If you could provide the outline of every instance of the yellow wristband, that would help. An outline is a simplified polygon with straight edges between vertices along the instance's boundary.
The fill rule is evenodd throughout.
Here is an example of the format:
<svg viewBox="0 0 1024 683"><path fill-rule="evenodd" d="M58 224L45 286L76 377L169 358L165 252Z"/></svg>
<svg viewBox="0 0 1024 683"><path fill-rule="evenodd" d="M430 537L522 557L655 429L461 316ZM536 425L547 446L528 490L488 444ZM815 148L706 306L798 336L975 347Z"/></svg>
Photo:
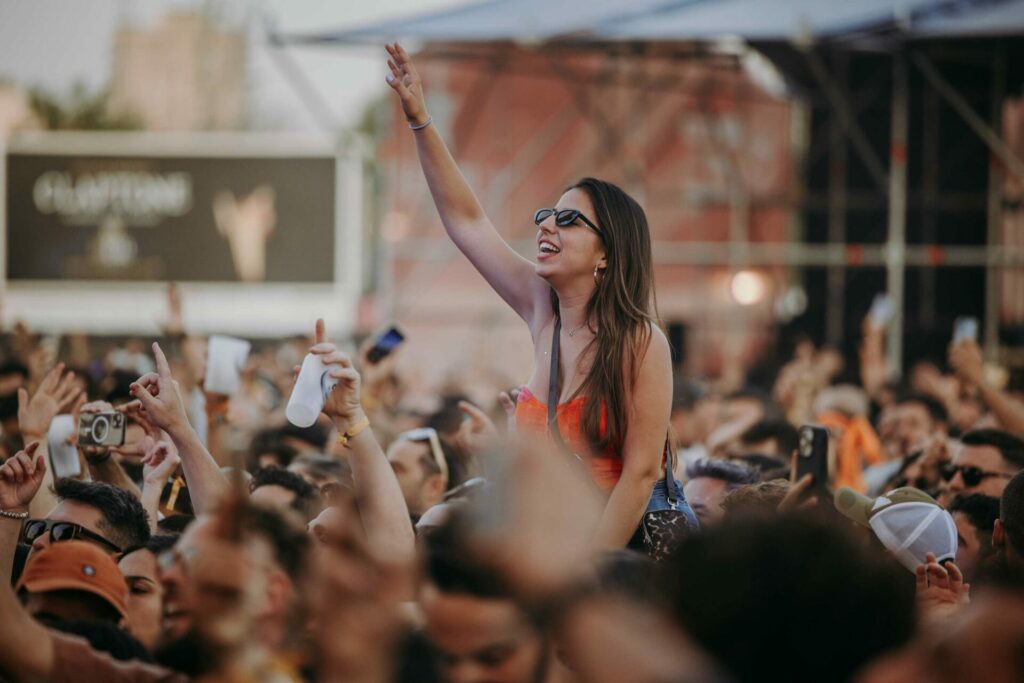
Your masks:
<svg viewBox="0 0 1024 683"><path fill-rule="evenodd" d="M349 430L338 435L338 443L347 448L350 448L349 442L357 436L370 425L370 421L368 417L364 417L364 418L349 428Z"/></svg>

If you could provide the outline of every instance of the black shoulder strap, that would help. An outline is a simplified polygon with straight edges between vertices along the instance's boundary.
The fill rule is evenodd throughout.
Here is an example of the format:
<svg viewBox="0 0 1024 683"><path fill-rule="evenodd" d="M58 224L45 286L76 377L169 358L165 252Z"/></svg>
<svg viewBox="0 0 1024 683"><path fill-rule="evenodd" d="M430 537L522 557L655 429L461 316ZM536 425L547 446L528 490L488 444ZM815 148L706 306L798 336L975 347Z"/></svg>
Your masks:
<svg viewBox="0 0 1024 683"><path fill-rule="evenodd" d="M550 356L549 387L547 402L547 424L549 435L561 449L571 454L560 433L557 421L557 409L559 396L558 385L558 380L560 353L560 336L561 326L560 317L556 315Z"/></svg>

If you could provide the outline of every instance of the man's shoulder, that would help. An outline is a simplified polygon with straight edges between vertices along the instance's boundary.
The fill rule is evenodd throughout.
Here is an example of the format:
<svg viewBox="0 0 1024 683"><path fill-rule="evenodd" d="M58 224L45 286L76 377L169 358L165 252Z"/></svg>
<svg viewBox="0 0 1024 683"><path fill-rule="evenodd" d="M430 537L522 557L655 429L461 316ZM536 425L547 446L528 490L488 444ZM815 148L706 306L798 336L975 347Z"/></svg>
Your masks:
<svg viewBox="0 0 1024 683"><path fill-rule="evenodd" d="M93 649L87 640L78 636L50 630L54 650L53 669L48 680L53 683L85 681L104 681L108 683L146 683L150 682L169 683L186 683L190 680L183 675L166 668L137 661L118 661L108 654Z"/></svg>

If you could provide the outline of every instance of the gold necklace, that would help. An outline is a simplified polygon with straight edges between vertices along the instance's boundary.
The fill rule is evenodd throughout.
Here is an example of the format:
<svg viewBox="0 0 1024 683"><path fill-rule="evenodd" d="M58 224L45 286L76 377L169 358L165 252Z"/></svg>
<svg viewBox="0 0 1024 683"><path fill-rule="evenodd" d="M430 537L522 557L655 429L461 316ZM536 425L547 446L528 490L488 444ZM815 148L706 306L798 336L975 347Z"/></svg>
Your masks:
<svg viewBox="0 0 1024 683"><path fill-rule="evenodd" d="M586 323L585 321L584 323L582 323L572 330L567 331L566 333L570 338L574 337L575 333L582 329Z"/></svg>

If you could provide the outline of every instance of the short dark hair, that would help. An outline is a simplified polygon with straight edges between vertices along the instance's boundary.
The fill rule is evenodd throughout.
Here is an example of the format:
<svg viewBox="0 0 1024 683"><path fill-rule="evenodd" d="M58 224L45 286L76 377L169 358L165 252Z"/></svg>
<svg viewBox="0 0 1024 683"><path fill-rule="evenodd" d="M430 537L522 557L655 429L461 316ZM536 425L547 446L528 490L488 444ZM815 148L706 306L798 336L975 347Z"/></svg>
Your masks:
<svg viewBox="0 0 1024 683"><path fill-rule="evenodd" d="M319 497L319 492L315 487L299 475L279 467L272 466L260 469L252 478L249 487L252 492L264 486L273 485L281 487L294 493L295 497L291 504L292 508L306 516Z"/></svg>
<svg viewBox="0 0 1024 683"><path fill-rule="evenodd" d="M939 423L944 425L949 423L948 411L942 402L927 394L915 392L910 392L902 395L897 400L897 404L915 403L923 406L928 413L933 422Z"/></svg>
<svg viewBox="0 0 1024 683"><path fill-rule="evenodd" d="M468 527L465 514L461 510L454 513L446 522L422 537L426 561L426 576L441 592L470 595L475 597L493 599L511 599L513 594L509 586L494 571L479 560L468 541Z"/></svg>
<svg viewBox="0 0 1024 683"><path fill-rule="evenodd" d="M688 479L704 477L716 479L726 482L728 491L742 486L758 481L758 473L745 465L720 459L701 458L686 466L686 475Z"/></svg>
<svg viewBox="0 0 1024 683"><path fill-rule="evenodd" d="M175 536L184 532L188 525L195 521L195 517L190 514L174 514L165 517L157 522L157 529L167 535Z"/></svg>
<svg viewBox="0 0 1024 683"><path fill-rule="evenodd" d="M675 377L673 383L673 393L671 409L673 413L680 411L689 411L694 409L699 401L705 396L705 392L693 381L682 377Z"/></svg>
<svg viewBox="0 0 1024 683"><path fill-rule="evenodd" d="M307 564L309 545L309 537L304 527L296 523L292 516L275 509L244 502L234 512L237 516L237 522L243 538L260 537L270 544L276 561L294 583L303 577Z"/></svg>
<svg viewBox="0 0 1024 683"><path fill-rule="evenodd" d="M298 450L293 446L282 441L282 435L280 430L276 428L260 430L254 435L249 449L250 457L250 470L255 471L260 468L258 459L262 455L271 454L277 459L279 466L287 468L298 454Z"/></svg>
<svg viewBox="0 0 1024 683"><path fill-rule="evenodd" d="M19 375L26 380L29 379L30 375L28 367L24 364L15 360L8 360L0 364L0 376Z"/></svg>
<svg viewBox="0 0 1024 683"><path fill-rule="evenodd" d="M56 480L54 492L60 501L70 500L84 504L96 509L103 515L99 526L110 541L124 549L142 546L150 539L150 532L147 514L138 499L130 493L124 490L103 482L89 482L68 478Z"/></svg>
<svg viewBox="0 0 1024 683"><path fill-rule="evenodd" d="M12 393L0 396L0 420L6 420L16 418L18 413L18 403L17 392Z"/></svg>
<svg viewBox="0 0 1024 683"><path fill-rule="evenodd" d="M744 453L744 454L729 456L728 461L736 462L746 466L757 472L759 481L765 482L777 479L789 479L791 467L789 460L783 460L777 456L755 453Z"/></svg>
<svg viewBox="0 0 1024 683"><path fill-rule="evenodd" d="M1005 460L1018 468L1024 468L1024 441L1010 433L999 429L987 428L974 430L964 434L961 440L964 445L975 446L990 446L996 448Z"/></svg>
<svg viewBox="0 0 1024 683"><path fill-rule="evenodd" d="M300 454L292 461L292 465L301 465L308 468L310 476L319 481L334 478L346 486L351 488L353 484L351 468L349 462L323 455Z"/></svg>
<svg viewBox="0 0 1024 683"><path fill-rule="evenodd" d="M999 519L1011 546L1018 555L1024 556L1024 470L1016 474L1008 483L1001 497Z"/></svg>
<svg viewBox="0 0 1024 683"><path fill-rule="evenodd" d="M982 494L974 494L966 495L960 494L953 499L947 508L950 513L960 512L965 515L972 525L980 531L991 533L1000 514L1000 499Z"/></svg>
<svg viewBox="0 0 1024 683"><path fill-rule="evenodd" d="M884 652L898 648L909 640L914 630L914 589L903 568L881 551L871 549L844 528L807 515L729 518L720 526L684 538L674 556L667 562L664 574L673 615L695 642L725 667L737 683L783 680L841 681L850 679L861 667ZM839 633L857 634L853 639L836 638Z"/></svg>
<svg viewBox="0 0 1024 683"><path fill-rule="evenodd" d="M741 435L740 440L744 445L755 444L770 439L775 439L778 443L779 449L788 458L797 447L799 439L799 434L797 428L787 421L778 419L764 419L754 424Z"/></svg>
<svg viewBox="0 0 1024 683"><path fill-rule="evenodd" d="M146 663L152 663L153 659L147 650L139 641L126 631L113 624L95 620L60 620L48 622L46 626L62 632L83 637L87 640L94 651L108 653L113 659L120 661L129 661L136 660Z"/></svg>
<svg viewBox="0 0 1024 683"><path fill-rule="evenodd" d="M325 450L329 436L330 436L328 428L318 421L309 427L303 428L287 423L281 428L279 433L282 438L294 438L305 442L318 451Z"/></svg>

